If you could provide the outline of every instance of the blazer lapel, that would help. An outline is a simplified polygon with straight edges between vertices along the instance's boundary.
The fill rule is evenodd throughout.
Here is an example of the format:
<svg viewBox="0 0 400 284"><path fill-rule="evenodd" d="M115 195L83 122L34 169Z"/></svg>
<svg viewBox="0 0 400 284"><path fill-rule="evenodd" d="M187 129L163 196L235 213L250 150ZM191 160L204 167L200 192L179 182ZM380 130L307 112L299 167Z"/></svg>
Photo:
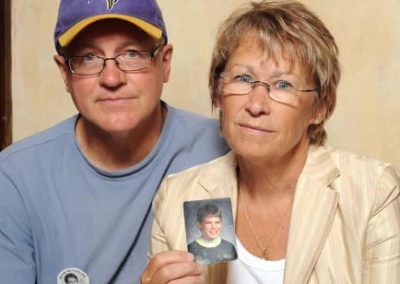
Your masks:
<svg viewBox="0 0 400 284"><path fill-rule="evenodd" d="M334 219L337 208L339 194L330 188L330 184L339 176L339 172L328 151L323 147L315 147L311 146L306 163L297 183L291 219L285 270L285 284L297 284L306 283L311 273L321 251ZM237 191L236 160L234 154L230 153L223 157L223 162L203 175L199 180L200 186L206 191L210 198L231 197L234 220L236 219L237 203ZM211 265L207 268L207 283L218 284L226 282L226 275L227 267L226 263Z"/></svg>
<svg viewBox="0 0 400 284"><path fill-rule="evenodd" d="M231 152L223 157L217 167L211 169L212 171L204 173L198 180L199 185L205 190L210 198L217 198L230 197L231 201L233 218L234 222L236 218L237 198L238 194L237 189L236 162L235 154ZM206 269L206 283L211 284L222 284L227 282L227 275L228 263L218 263L216 264L208 265Z"/></svg>
<svg viewBox="0 0 400 284"><path fill-rule="evenodd" d="M208 172L204 172L198 181L199 185L205 190L210 198L215 198L230 197L232 202L233 215L234 219L236 215L237 189L236 162L235 155L231 152L226 155L222 157L216 166L217 167L210 167Z"/></svg>
<svg viewBox="0 0 400 284"><path fill-rule="evenodd" d="M315 148L311 147L307 161L303 171L299 178L296 188L289 232L289 237L287 251L284 284L292 284L307 283L308 280L321 251L329 231L332 225L337 208L339 196L340 195L328 186L338 177L339 172L329 154L323 147Z"/></svg>

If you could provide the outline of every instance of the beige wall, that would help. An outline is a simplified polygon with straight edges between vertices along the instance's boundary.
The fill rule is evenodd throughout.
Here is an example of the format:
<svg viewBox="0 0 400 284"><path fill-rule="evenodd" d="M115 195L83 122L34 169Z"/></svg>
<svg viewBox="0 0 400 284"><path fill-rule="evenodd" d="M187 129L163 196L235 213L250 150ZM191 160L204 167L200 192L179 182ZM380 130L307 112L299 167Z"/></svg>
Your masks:
<svg viewBox="0 0 400 284"><path fill-rule="evenodd" d="M400 19L395 11L400 11L400 1L396 0L375 1L371 0L338 0L334 1L318 0L302 0L319 15L334 35L340 48L343 77L338 94L338 105L333 117L328 124L329 144L353 151L400 164L400 97L399 93L400 89ZM58 3L54 0L13 0L13 92L14 114L13 121L14 141L46 128L71 115L75 110L64 88L56 67L52 60L54 52L52 37ZM175 48L172 77L171 81L166 85L163 98L173 105L211 116L207 84L208 65L217 25L225 17L244 0L226 0L222 1L206 0L158 0L163 10L170 40Z"/></svg>

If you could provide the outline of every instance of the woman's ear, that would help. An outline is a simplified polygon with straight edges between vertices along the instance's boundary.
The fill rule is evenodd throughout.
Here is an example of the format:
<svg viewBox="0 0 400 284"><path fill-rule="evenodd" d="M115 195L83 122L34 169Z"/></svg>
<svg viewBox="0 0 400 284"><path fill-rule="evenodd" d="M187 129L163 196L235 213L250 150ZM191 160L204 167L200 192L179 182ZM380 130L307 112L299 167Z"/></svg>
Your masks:
<svg viewBox="0 0 400 284"><path fill-rule="evenodd" d="M323 116L319 115L315 116L317 117L314 117L311 123L312 124L316 125L320 124L323 120Z"/></svg>
<svg viewBox="0 0 400 284"><path fill-rule="evenodd" d="M313 112L310 123L311 124L317 125L321 123L325 120L327 114L327 110L326 106L319 103L316 103L313 108Z"/></svg>
<svg viewBox="0 0 400 284"><path fill-rule="evenodd" d="M222 106L222 100L221 95L220 95L218 90L217 89L217 94L215 98L214 104L215 106L215 110L219 113L221 113L223 111Z"/></svg>
<svg viewBox="0 0 400 284"><path fill-rule="evenodd" d="M67 63L64 57L60 55L55 55L54 58L54 60L58 67L61 74L62 78L64 82L65 88L68 93L70 93L69 80L68 82L69 68L67 65Z"/></svg>

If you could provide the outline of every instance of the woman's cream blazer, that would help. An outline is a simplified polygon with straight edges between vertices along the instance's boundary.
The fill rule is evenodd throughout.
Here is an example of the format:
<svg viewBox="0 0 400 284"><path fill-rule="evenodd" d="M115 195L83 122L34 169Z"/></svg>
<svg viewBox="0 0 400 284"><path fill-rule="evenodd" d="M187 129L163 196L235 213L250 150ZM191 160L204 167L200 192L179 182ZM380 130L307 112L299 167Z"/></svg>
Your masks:
<svg viewBox="0 0 400 284"><path fill-rule="evenodd" d="M290 225L284 280L285 284L319 283L324 284L362 284L400 283L400 222L399 171L390 164L373 160L325 147L317 147L312 146L309 150L307 161L297 183ZM183 208L183 201L227 197L231 197L234 217L237 209L237 192L236 161L233 152L208 163L165 178L153 202L153 210L154 216L149 256L167 250L187 250L185 235ZM204 271L207 283L217 284L226 283L226 272L228 268L225 263L207 266Z"/></svg>

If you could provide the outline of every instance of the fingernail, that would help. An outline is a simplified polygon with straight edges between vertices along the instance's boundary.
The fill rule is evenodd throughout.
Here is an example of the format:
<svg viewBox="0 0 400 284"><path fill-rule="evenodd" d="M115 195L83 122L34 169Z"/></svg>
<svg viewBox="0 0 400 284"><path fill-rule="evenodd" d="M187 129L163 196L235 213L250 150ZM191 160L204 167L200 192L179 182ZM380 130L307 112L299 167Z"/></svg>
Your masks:
<svg viewBox="0 0 400 284"><path fill-rule="evenodd" d="M194 261L194 259L195 259L193 254L189 253L188 254L188 261Z"/></svg>

